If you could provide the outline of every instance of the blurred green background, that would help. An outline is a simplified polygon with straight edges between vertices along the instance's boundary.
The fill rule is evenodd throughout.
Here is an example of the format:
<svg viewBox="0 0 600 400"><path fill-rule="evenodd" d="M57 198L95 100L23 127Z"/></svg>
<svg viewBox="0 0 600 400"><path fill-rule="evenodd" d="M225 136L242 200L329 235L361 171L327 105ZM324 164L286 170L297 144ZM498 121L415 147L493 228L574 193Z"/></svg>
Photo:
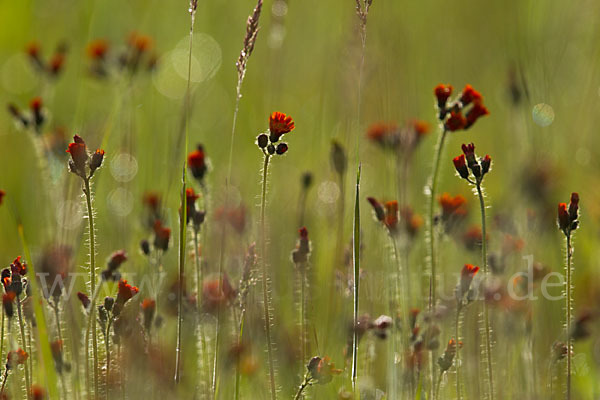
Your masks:
<svg viewBox="0 0 600 400"><path fill-rule="evenodd" d="M234 145L233 172L234 200L247 207L248 231L228 237L228 269L235 280L239 277L238 256L256 236L262 155L253 143L256 135L267 128L269 113L280 110L292 116L297 128L285 138L291 147L286 156L272 160L269 188L270 258L281 381L286 397L299 382L281 355L294 328L293 269L289 256L297 237L297 210L301 173L311 170L315 182L308 195L306 224L313 244L313 321L322 354L328 353L338 365L343 365L342 352L352 297L344 298L348 312L340 317L327 315L336 229L336 206L345 201L344 244L351 239L353 186L357 143L363 170L361 190L364 250L361 310L375 316L387 311L387 303L379 294L385 282L386 263L391 262L385 235L372 219L366 196L388 199L396 198L396 172L389 157L364 136L370 123L381 121L405 122L415 118L429 121L433 130L416 151L410 176L409 202L419 215L427 213L423 188L430 171L436 128L433 87L440 82L452 84L458 92L468 82L482 93L491 114L467 132L452 133L443 158L439 192L462 193L474 207L476 199L455 175L450 158L460 153L460 144L474 141L479 153L492 155L493 170L485 180L491 222L498 213L510 217L525 245L522 252L560 273L564 250L563 238L554 225L556 203L567 201L572 190L580 193L583 212L575 243L575 314L585 308L597 308L600 297L597 268L599 201L597 128L600 124L599 3L592 1L412 2L374 0L368 20L360 115L356 115L361 46L353 0L265 1L256 47L251 57L243 87ZM145 260L137 251L138 242L148 235L142 223L142 194L151 190L162 193L167 220L177 244L178 196L183 150L177 147L186 84L189 17L187 1L147 1L1 0L0 5L0 102L25 108L32 97L41 95L48 118L43 135L64 129L67 141L76 132L93 148L104 146L106 161L94 180L100 261L120 247L131 253L125 272L146 272ZM67 171L67 153L53 155L48 165L40 164L31 133L18 129L7 112L0 113L0 188L8 192L0 211L0 262L7 266L22 250L15 223L21 220L34 255L51 242L61 242L75 247L78 265L84 265L87 255L80 182ZM219 230L210 213L223 204L237 76L235 66L254 1L200 0L195 28L192 109L189 124L189 149L202 142L212 166L208 176L210 201L203 251L208 273L216 272L219 253ZM99 80L90 76L86 47L90 39L105 38L113 49L122 48L130 32L151 35L158 60L156 71L137 74L133 79ZM537 301L529 332L539 370L535 374L540 393L545 393L550 344L561 337L563 301ZM585 366L575 377L576 398L597 398L600 342L596 339L575 345L575 354ZM46 59L60 42L69 45L64 70L56 80L47 80L32 68L24 50L31 41L38 42ZM441 242L442 287L449 293L462 263L479 263L479 256L449 239ZM508 316L497 316L497 353L519 353L522 339ZM343 200L339 198L339 188L329 160L332 138L342 142L350 159ZM519 359L501 356L496 369L503 398L518 398L523 384L508 360ZM409 259L412 272L425 269L423 234ZM263 358L259 308L249 314L254 320L255 356ZM262 370L248 382L258 399L266 388ZM174 274L177 266L175 248L166 253L165 270ZM502 236L492 227L490 248L495 252L502 246ZM315 393L336 393L345 378L334 384ZM524 261L516 256L508 272L524 269ZM375 367L373 385L382 387L383 378ZM471 221L478 224L478 210L472 206ZM519 102L512 101L511 88L521 93ZM195 342L190 332L186 343L191 352ZM532 211L544 222L531 223ZM260 284L251 299L259 300ZM174 318L165 328L171 334ZM533 112L540 103L549 107ZM415 299L415 308L426 304ZM191 359L185 367L195 369Z"/></svg>

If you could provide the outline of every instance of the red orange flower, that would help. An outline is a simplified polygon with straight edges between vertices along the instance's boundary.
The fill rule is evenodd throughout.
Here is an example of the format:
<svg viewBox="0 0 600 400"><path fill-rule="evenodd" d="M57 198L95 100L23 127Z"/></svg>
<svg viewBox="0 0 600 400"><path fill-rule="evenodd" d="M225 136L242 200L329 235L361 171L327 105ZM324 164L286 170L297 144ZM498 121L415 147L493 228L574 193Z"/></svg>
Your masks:
<svg viewBox="0 0 600 400"><path fill-rule="evenodd" d="M122 304L126 302L139 292L138 288L127 283L127 280L121 279L118 284L118 292L116 301Z"/></svg>
<svg viewBox="0 0 600 400"><path fill-rule="evenodd" d="M466 124L463 129L467 129L470 127L481 117L489 114L488 110L480 101L476 101L466 115Z"/></svg>
<svg viewBox="0 0 600 400"><path fill-rule="evenodd" d="M90 58L96 60L104 59L108 50L109 45L107 41L103 39L96 39L92 41L87 45L87 53Z"/></svg>
<svg viewBox="0 0 600 400"><path fill-rule="evenodd" d="M397 230L398 220L398 210L399 212L398 202L394 200L395 201L389 201L385 203L385 216L384 223L389 230L393 233Z"/></svg>
<svg viewBox="0 0 600 400"><path fill-rule="evenodd" d="M68 145L67 153L70 153L72 159L71 170L76 173L82 177L86 176L85 175L85 166L88 160L87 148L85 143L81 137L77 135L74 135L73 142Z"/></svg>
<svg viewBox="0 0 600 400"><path fill-rule="evenodd" d="M196 149L196 150L188 154L187 162L189 167L192 174L197 180L202 181L203 178L207 170L207 167L205 159L205 153L202 145L199 144Z"/></svg>
<svg viewBox="0 0 600 400"><path fill-rule="evenodd" d="M440 109L444 108L448 99L451 95L453 90L453 88L451 85L439 84L434 88L434 93L436 97L438 102L438 106Z"/></svg>
<svg viewBox="0 0 600 400"><path fill-rule="evenodd" d="M276 142L284 134L291 132L295 127L294 123L291 117L283 113L279 112L273 112L269 118L269 127L271 142Z"/></svg>
<svg viewBox="0 0 600 400"><path fill-rule="evenodd" d="M482 100L482 97L480 93L474 89L473 88L470 84L467 84L463 90L461 95L460 100L463 106L465 106L471 103L472 102L477 102Z"/></svg>
<svg viewBox="0 0 600 400"><path fill-rule="evenodd" d="M446 130L451 132L460 130L465 128L467 124L467 120L460 111L450 111L450 117L446 120L444 125Z"/></svg>
<svg viewBox="0 0 600 400"><path fill-rule="evenodd" d="M469 173L468 169L466 165L465 156L466 155L462 154L453 159L453 161L455 168L459 174L462 178L467 179L469 175Z"/></svg>
<svg viewBox="0 0 600 400"><path fill-rule="evenodd" d="M21 256L18 256L13 262L10 266L12 275L25 275L27 271L27 267L25 262L21 262Z"/></svg>
<svg viewBox="0 0 600 400"><path fill-rule="evenodd" d="M3 190L0 190L0 206L2 203L3 199L6 194L7 193Z"/></svg>
<svg viewBox="0 0 600 400"><path fill-rule="evenodd" d="M158 249L165 251L168 249L169 242L171 233L171 229L163 227L161 220L156 220L153 227L155 235L154 246Z"/></svg>

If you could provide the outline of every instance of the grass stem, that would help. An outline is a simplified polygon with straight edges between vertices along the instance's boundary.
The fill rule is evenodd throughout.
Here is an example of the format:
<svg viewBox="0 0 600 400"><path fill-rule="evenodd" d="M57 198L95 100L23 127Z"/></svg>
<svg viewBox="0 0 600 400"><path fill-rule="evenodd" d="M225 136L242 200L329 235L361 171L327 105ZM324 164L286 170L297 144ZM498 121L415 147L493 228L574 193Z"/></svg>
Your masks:
<svg viewBox="0 0 600 400"><path fill-rule="evenodd" d="M489 312L487 303L484 301L483 305L485 329L485 346L488 380L489 399L494 400L494 391L492 350L491 337L491 329L489 317ZM484 197L480 182L477 182L476 186L480 204L482 223L482 259L484 278L488 279L488 268L487 245L487 237L485 205Z"/></svg>

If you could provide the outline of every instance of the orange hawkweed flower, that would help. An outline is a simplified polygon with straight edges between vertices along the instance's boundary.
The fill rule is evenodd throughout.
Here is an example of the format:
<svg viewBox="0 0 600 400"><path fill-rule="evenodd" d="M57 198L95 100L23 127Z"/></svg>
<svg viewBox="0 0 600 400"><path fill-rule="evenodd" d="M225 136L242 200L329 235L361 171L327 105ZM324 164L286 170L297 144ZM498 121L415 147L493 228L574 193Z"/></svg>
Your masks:
<svg viewBox="0 0 600 400"><path fill-rule="evenodd" d="M467 84L463 90L460 99L460 101L464 107L472 102L478 102L482 100L482 97L480 93L474 89L473 88L470 84Z"/></svg>
<svg viewBox="0 0 600 400"><path fill-rule="evenodd" d="M373 124L368 128L367 133L367 138L372 141L382 145L385 145L388 141L388 136L393 134L399 129L395 123L380 123L382 122Z"/></svg>
<svg viewBox="0 0 600 400"><path fill-rule="evenodd" d="M3 199L6 194L7 193L3 190L0 190L0 206L2 203Z"/></svg>
<svg viewBox="0 0 600 400"><path fill-rule="evenodd" d="M150 37L146 35L142 35L136 32L132 32L129 37L128 41L129 45L141 53L151 49L153 42Z"/></svg>
<svg viewBox="0 0 600 400"><path fill-rule="evenodd" d="M28 358L28 353L21 348L16 349L18 350L11 351L8 353L7 358L7 363L6 365L7 369L11 369L18 365L21 365L25 363Z"/></svg>
<svg viewBox="0 0 600 400"><path fill-rule="evenodd" d="M467 129L470 127L481 117L489 114L488 110L480 101L476 101L466 115L466 124L463 129Z"/></svg>
<svg viewBox="0 0 600 400"><path fill-rule="evenodd" d="M393 233L397 230L398 220L398 202L394 200L395 201L389 201L385 203L385 214L384 223L391 233Z"/></svg>
<svg viewBox="0 0 600 400"><path fill-rule="evenodd" d="M442 208L442 216L449 216L453 214L458 210L462 208L466 204L466 200L463 196L459 195L453 197L447 193L443 193L439 198L439 203Z"/></svg>
<svg viewBox="0 0 600 400"><path fill-rule="evenodd" d="M308 363L307 368L310 374L312 380L319 384L324 384L328 383L332 380L334 375L338 375L343 371L339 369L336 369L334 364L330 362L330 358L326 356L322 358L317 356L312 358Z"/></svg>
<svg viewBox="0 0 600 400"><path fill-rule="evenodd" d="M560 229L564 231L569 229L570 224L570 219L569 214L567 210L567 204L565 203L559 203L558 206L558 221Z"/></svg>
<svg viewBox="0 0 600 400"><path fill-rule="evenodd" d="M127 280L120 279L118 285L118 292L116 301L122 304L126 302L139 292L138 288L127 283Z"/></svg>
<svg viewBox="0 0 600 400"><path fill-rule="evenodd" d="M279 112L273 112L269 118L269 126L270 136L271 142L277 142L282 135L291 132L295 127L294 122L291 117L283 113Z"/></svg>
<svg viewBox="0 0 600 400"><path fill-rule="evenodd" d="M457 111L451 111L450 116L445 122L444 126L446 130L451 132L460 130L465 128L468 122L466 118L462 114L460 111L456 112Z"/></svg>
<svg viewBox="0 0 600 400"><path fill-rule="evenodd" d="M82 177L85 177L85 166L87 162L89 157L87 153L86 145L82 138L78 135L74 135L73 142L68 145L68 149L66 151L70 154L72 159L70 163L70 167L72 171Z"/></svg>
<svg viewBox="0 0 600 400"><path fill-rule="evenodd" d="M453 159L453 161L455 168L459 174L463 179L467 179L469 176L469 172L466 163L464 154L461 154Z"/></svg>
<svg viewBox="0 0 600 400"><path fill-rule="evenodd" d="M454 88L450 85L442 84L438 84L434 89L434 93L438 102L438 107L442 110L445 106L449 97L451 96L453 89Z"/></svg>
<svg viewBox="0 0 600 400"><path fill-rule="evenodd" d="M171 233L171 229L162 226L162 222L160 220L156 220L153 227L155 235L154 246L159 249L165 251L168 249L169 242Z"/></svg>
<svg viewBox="0 0 600 400"><path fill-rule="evenodd" d="M207 170L207 167L205 159L205 154L203 146L199 144L196 149L196 150L188 154L187 160L188 166L194 177L201 182Z"/></svg>
<svg viewBox="0 0 600 400"><path fill-rule="evenodd" d="M579 197L578 193L574 192L571 195L570 202L568 207L566 203L559 203L558 208L558 221L559 227L565 235L569 236L571 232L577 229L579 224L578 218L579 204Z"/></svg>
<svg viewBox="0 0 600 400"><path fill-rule="evenodd" d="M10 266L12 275L26 275L27 270L27 266L26 263L21 261L21 256L18 256L13 262Z"/></svg>
<svg viewBox="0 0 600 400"><path fill-rule="evenodd" d="M86 49L88 57L94 60L100 60L104 59L108 50L109 46L108 42L103 39L95 39L88 44Z"/></svg>
<svg viewBox="0 0 600 400"><path fill-rule="evenodd" d="M461 270L460 279L459 285L457 293L459 299L461 299L469 290L473 279L479 270L479 266L474 266L470 264L465 264Z"/></svg>
<svg viewBox="0 0 600 400"><path fill-rule="evenodd" d="M42 400L46 398L46 393L43 387L35 384L31 386L31 396L33 400Z"/></svg>

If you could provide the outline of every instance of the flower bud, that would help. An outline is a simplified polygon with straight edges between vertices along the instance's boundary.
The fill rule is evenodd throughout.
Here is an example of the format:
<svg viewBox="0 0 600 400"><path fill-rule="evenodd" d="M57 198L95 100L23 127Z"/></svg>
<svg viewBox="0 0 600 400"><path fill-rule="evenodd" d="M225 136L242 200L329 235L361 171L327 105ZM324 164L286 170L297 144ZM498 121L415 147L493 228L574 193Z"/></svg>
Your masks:
<svg viewBox="0 0 600 400"><path fill-rule="evenodd" d="M257 144L259 148L263 149L268 145L268 141L269 141L268 135L263 133L264 134L260 134L257 138Z"/></svg>

